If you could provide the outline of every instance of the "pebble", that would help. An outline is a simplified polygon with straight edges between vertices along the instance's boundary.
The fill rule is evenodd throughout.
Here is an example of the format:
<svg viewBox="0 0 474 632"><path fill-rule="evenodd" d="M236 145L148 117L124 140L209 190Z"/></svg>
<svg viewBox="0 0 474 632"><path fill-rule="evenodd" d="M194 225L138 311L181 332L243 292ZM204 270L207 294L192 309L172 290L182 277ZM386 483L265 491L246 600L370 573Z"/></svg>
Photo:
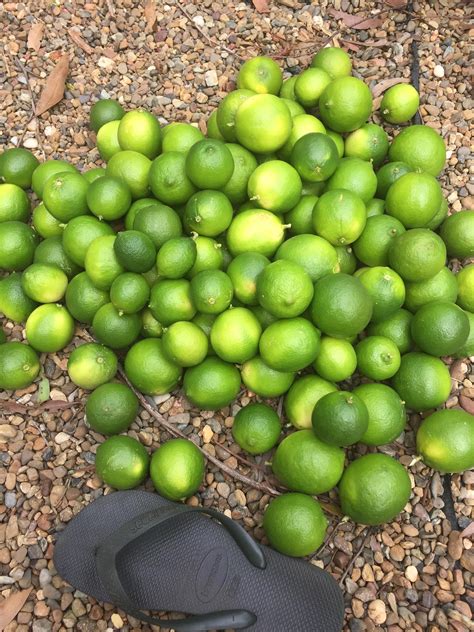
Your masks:
<svg viewBox="0 0 474 632"><path fill-rule="evenodd" d="M445 73L444 67L440 65L436 65L433 70L433 74L437 77L440 78L444 77Z"/></svg>
<svg viewBox="0 0 474 632"><path fill-rule="evenodd" d="M448 537L448 552L452 559L457 561L461 559L463 548L462 538L460 532L456 531L451 531Z"/></svg>
<svg viewBox="0 0 474 632"><path fill-rule="evenodd" d="M208 70L204 75L204 79L207 86L210 87L217 86L218 84L218 79L217 72L214 70Z"/></svg>
<svg viewBox="0 0 474 632"><path fill-rule="evenodd" d="M55 437L54 441L59 445L60 445L70 440L71 438L69 434L63 432L59 432Z"/></svg>
<svg viewBox="0 0 474 632"><path fill-rule="evenodd" d="M13 426L10 424L0 424L0 441L5 442L16 437L17 433L17 429Z"/></svg>
<svg viewBox="0 0 474 632"><path fill-rule="evenodd" d="M16 493L14 492L9 491L5 493L4 501L6 507L11 509L15 507L17 502Z"/></svg>
<svg viewBox="0 0 474 632"><path fill-rule="evenodd" d="M123 620L119 614L115 613L111 615L111 621L113 625L116 629L122 629L123 625L124 625Z"/></svg>
<svg viewBox="0 0 474 632"><path fill-rule="evenodd" d="M39 582L41 587L43 588L47 585L51 583L52 577L50 572L47 568L43 568L40 572L39 577Z"/></svg>
<svg viewBox="0 0 474 632"><path fill-rule="evenodd" d="M418 578L418 571L416 567L412 565L409 565L405 570L405 575L407 579L411 582L415 582Z"/></svg>
<svg viewBox="0 0 474 632"><path fill-rule="evenodd" d="M227 483L221 482L217 484L217 490L218 494L224 498L228 498L228 497L230 493L230 487Z"/></svg>
<svg viewBox="0 0 474 632"><path fill-rule="evenodd" d="M206 424L202 430L202 434L203 442L207 444L211 442L214 433L212 429L209 425Z"/></svg>
<svg viewBox="0 0 474 632"><path fill-rule="evenodd" d="M51 632L52 628L52 624L49 620L45 619L40 619L35 621L34 621L32 625L32 632Z"/></svg>
<svg viewBox="0 0 474 632"><path fill-rule="evenodd" d="M405 556L405 552L403 548L399 545L394 545L390 550L390 556L393 560L397 561L401 561L403 560Z"/></svg>
<svg viewBox="0 0 474 632"><path fill-rule="evenodd" d="M368 604L368 615L376 625L380 625L386 622L387 616L385 603L381 599L377 599Z"/></svg>

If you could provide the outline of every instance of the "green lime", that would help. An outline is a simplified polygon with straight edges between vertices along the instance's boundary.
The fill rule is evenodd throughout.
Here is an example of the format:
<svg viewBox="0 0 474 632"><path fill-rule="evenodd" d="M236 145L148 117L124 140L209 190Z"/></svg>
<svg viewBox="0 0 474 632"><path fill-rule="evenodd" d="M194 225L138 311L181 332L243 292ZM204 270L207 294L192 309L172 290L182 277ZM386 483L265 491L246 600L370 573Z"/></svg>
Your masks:
<svg viewBox="0 0 474 632"><path fill-rule="evenodd" d="M286 372L298 371L310 365L316 357L319 349L320 339L320 333L307 319L300 317L295 318L279 320L269 325L262 333L259 346L261 357L267 365L276 370Z"/></svg>
<svg viewBox="0 0 474 632"><path fill-rule="evenodd" d="M398 347L391 339L377 335L368 336L358 343L356 347L357 361L357 367L359 372L366 377L373 380L380 381L386 380L394 376L400 366L400 353Z"/></svg>
<svg viewBox="0 0 474 632"><path fill-rule="evenodd" d="M258 94L247 99L240 105L235 118L235 129L238 142L252 152L260 154L267 154L277 151L285 144L289 137L293 123L290 112L286 104L278 97L271 94ZM270 135L267 130L273 131Z"/></svg>
<svg viewBox="0 0 474 632"><path fill-rule="evenodd" d="M138 415L139 409L138 399L130 388L122 383L112 382L100 386L96 389L88 396L85 409L87 424L94 430L107 436L119 434L128 429Z"/></svg>
<svg viewBox="0 0 474 632"><path fill-rule="evenodd" d="M36 242L36 236L32 228L22 222L16 221L8 221L0 223L0 269L7 271L18 271L23 270L30 265L33 261Z"/></svg>
<svg viewBox="0 0 474 632"><path fill-rule="evenodd" d="M243 102L250 97L256 94L255 91L247 89L237 89L228 93L220 103L217 109L217 114L216 119L219 130L224 139L228 142L235 143L237 139L235 131L235 118L238 109Z"/></svg>
<svg viewBox="0 0 474 632"><path fill-rule="evenodd" d="M37 354L29 345L15 341L4 343L0 345L0 388L7 390L14 390L26 388L35 380L39 373L41 368Z"/></svg>
<svg viewBox="0 0 474 632"><path fill-rule="evenodd" d="M141 312L142 322L142 336L146 338L158 338L162 336L163 331L163 327L159 321L154 317L150 309L146 308Z"/></svg>
<svg viewBox="0 0 474 632"><path fill-rule="evenodd" d="M419 105L419 95L417 90L410 84L400 83L389 88L384 94L380 107L380 111L385 121L392 124L398 124L410 121L417 112Z"/></svg>
<svg viewBox="0 0 474 632"><path fill-rule="evenodd" d="M438 229L439 227L444 221L447 218L449 209L447 199L443 196L440 206L438 210L434 216L426 225L426 227L434 231Z"/></svg>
<svg viewBox="0 0 474 632"><path fill-rule="evenodd" d="M271 324L279 320L275 316L271 314L259 305L255 306L252 306L251 309L261 324L263 329L265 329Z"/></svg>
<svg viewBox="0 0 474 632"><path fill-rule="evenodd" d="M124 150L116 153L109 159L106 171L107 175L119 177L126 182L130 189L133 199L146 197L149 193L148 180L151 162L146 156L136 151Z"/></svg>
<svg viewBox="0 0 474 632"><path fill-rule="evenodd" d="M231 143L227 143L226 145L232 155L234 163L234 169L231 177L222 190L232 204L237 205L241 204L247 200L247 190L249 178L257 166L257 162L253 154L243 147L237 144Z"/></svg>
<svg viewBox="0 0 474 632"><path fill-rule="evenodd" d="M426 226L439 210L442 200L442 192L439 184L435 177L427 173L412 172L404 175L394 182L387 193L385 206L387 214L397 218L407 228L417 228Z"/></svg>
<svg viewBox="0 0 474 632"><path fill-rule="evenodd" d="M429 229L418 228L408 230L394 238L389 249L388 255L389 265L401 276L404 281L412 282L425 281L436 275L444 267L446 260L446 246L440 237Z"/></svg>
<svg viewBox="0 0 474 632"><path fill-rule="evenodd" d="M27 189L31 188L32 182L32 174L38 166L39 162L35 156L29 151L23 148L11 148L5 150L0 156L0 179L7 183L15 185L23 189Z"/></svg>
<svg viewBox="0 0 474 632"><path fill-rule="evenodd" d="M330 178L335 171L339 160L336 146L333 140L325 134L321 133L309 133L302 137L295 143L291 152L291 162L303 180L311 182L316 182L325 181Z"/></svg>
<svg viewBox="0 0 474 632"><path fill-rule="evenodd" d="M437 131L430 127L425 125L412 125L403 129L393 140L389 150L389 161L401 161L407 164L414 170L426 172L437 177L444 167L446 160L446 150L444 141Z"/></svg>
<svg viewBox="0 0 474 632"><path fill-rule="evenodd" d="M451 389L451 381L449 371L445 364L439 359L421 352L411 352L402 356L400 369L392 380L393 387L404 401L409 409L419 412L440 406L448 399Z"/></svg>
<svg viewBox="0 0 474 632"><path fill-rule="evenodd" d="M134 488L141 484L147 476L149 468L149 457L147 452L143 445L137 440L127 436L112 436L107 439L97 447L95 464L96 472L100 479L110 487L120 490L125 490Z"/></svg>
<svg viewBox="0 0 474 632"><path fill-rule="evenodd" d="M423 281L406 283L406 292L405 307L412 312L416 312L421 307L427 303L440 300L445 301L455 302L458 294L458 288L455 276L448 267L443 267L435 276Z"/></svg>
<svg viewBox="0 0 474 632"><path fill-rule="evenodd" d="M26 222L28 219L30 211L30 202L28 197L24 190L15 184L5 183L0 185L0 222L11 221L17 221Z"/></svg>
<svg viewBox="0 0 474 632"><path fill-rule="evenodd" d="M43 192L43 200L49 212L57 219L65 223L77 216L88 214L87 193L89 184L83 176L76 172L70 172L66 171L55 175L46 181Z"/></svg>
<svg viewBox="0 0 474 632"><path fill-rule="evenodd" d="M33 263L23 272L22 279L22 286L25 293L33 300L39 303L52 303L60 301L64 295L68 284L68 279L66 274L57 266L39 263Z"/></svg>
<svg viewBox="0 0 474 632"><path fill-rule="evenodd" d="M254 403L241 408L235 417L232 429L233 438L240 447L247 452L254 455L266 453L273 448L277 442L281 432L281 424L278 414L270 406L260 403Z"/></svg>
<svg viewBox="0 0 474 632"><path fill-rule="evenodd" d="M49 212L44 203L40 202L34 209L32 215L32 226L41 237L45 239L49 237L58 236L62 235L64 227L61 222L52 215Z"/></svg>
<svg viewBox="0 0 474 632"><path fill-rule="evenodd" d="M200 364L186 370L183 382L184 393L190 402L197 407L203 410L216 410L228 406L236 397L240 388L240 373L236 367L218 358L208 357Z"/></svg>
<svg viewBox="0 0 474 632"><path fill-rule="evenodd" d="M300 315L306 310L312 300L313 292L313 284L311 278L304 268L291 260L281 259L266 266L257 279L257 296L259 304L266 310L278 318L292 318Z"/></svg>
<svg viewBox="0 0 474 632"><path fill-rule="evenodd" d="M384 384L378 384L370 383L360 385L354 389L354 393L364 401L369 413L369 423L366 431L360 440L363 443L367 445L382 445L390 443L402 433L406 423L406 413L404 403L393 389Z"/></svg>
<svg viewBox="0 0 474 632"><path fill-rule="evenodd" d="M258 348L260 337L262 332L262 328L256 316L248 309L241 307L236 307L230 310L227 310L218 315L212 326L210 338L212 347L218 356L225 361L240 364L254 357L258 352Z"/></svg>
<svg viewBox="0 0 474 632"><path fill-rule="evenodd" d="M217 124L217 110L214 110L209 117L207 123L207 137L210 138L223 141L225 140L221 133Z"/></svg>
<svg viewBox="0 0 474 632"><path fill-rule="evenodd" d="M284 98L285 99L294 101L295 99L294 86L298 76L292 76L284 79L279 93L280 98Z"/></svg>
<svg viewBox="0 0 474 632"><path fill-rule="evenodd" d="M405 286L400 276L390 268L381 266L378 266L362 270L358 277L373 300L373 310L371 322L379 322L384 320L393 313L403 306L405 299Z"/></svg>
<svg viewBox="0 0 474 632"><path fill-rule="evenodd" d="M368 217L364 229L359 237L353 244L354 253L359 261L368 266L386 266L388 263L388 253L393 240L399 235L405 232L405 227L397 218L386 215L375 215L377 216Z"/></svg>
<svg viewBox="0 0 474 632"><path fill-rule="evenodd" d="M2 328L0 328L0 344L3 344L7 341L6 336Z"/></svg>
<svg viewBox="0 0 474 632"><path fill-rule="evenodd" d="M101 167L96 167L98 168L93 168L86 171L82 174L89 184L90 184L99 178L105 176L106 174L106 169Z"/></svg>
<svg viewBox="0 0 474 632"><path fill-rule="evenodd" d="M234 169L234 164L232 155L226 145L221 141L213 139L203 139L192 146L187 155L185 164L186 174L189 179L194 185L200 189L221 189L230 179Z"/></svg>
<svg viewBox="0 0 474 632"><path fill-rule="evenodd" d="M326 191L345 189L351 191L357 195L366 203L373 198L376 192L377 184L377 179L371 163L354 157L347 157L340 160L335 171L326 183Z"/></svg>
<svg viewBox="0 0 474 632"><path fill-rule="evenodd" d="M345 447L358 442L367 430L369 421L369 416L367 408L363 400L353 393L345 391L336 391L325 395L316 403L312 415L312 422L313 430L317 438L330 445Z"/></svg>
<svg viewBox="0 0 474 632"><path fill-rule="evenodd" d="M320 348L317 356L313 364L315 370L319 376L331 382L339 382L348 379L355 372L357 364L357 358L354 348L350 342L346 340L322 336L321 341Z"/></svg>
<svg viewBox="0 0 474 632"><path fill-rule="evenodd" d="M348 190L339 189L328 191L319 198L314 207L312 218L314 231L334 246L343 245L352 243L359 238L363 231L367 221L365 204L358 195Z"/></svg>
<svg viewBox="0 0 474 632"><path fill-rule="evenodd" d="M203 482L205 471L205 460L198 447L191 440L177 438L166 441L153 453L150 465L150 475L155 489L164 497L175 501L192 496L199 488Z"/></svg>
<svg viewBox="0 0 474 632"><path fill-rule="evenodd" d="M440 230L440 234L446 245L448 256L462 259L474 256L474 211L470 210L464 210L450 215L442 224Z"/></svg>
<svg viewBox="0 0 474 632"><path fill-rule="evenodd" d="M269 398L278 397L287 392L295 378L295 372L282 372L272 369L262 360L260 356L255 356L243 364L241 368L242 381L248 389L261 397Z"/></svg>
<svg viewBox="0 0 474 632"><path fill-rule="evenodd" d="M388 455L382 454L367 454L355 460L347 467L339 484L339 496L343 512L356 522L369 525L379 525L392 521L403 509L408 502L411 491L411 483L408 473L400 463Z"/></svg>
<svg viewBox="0 0 474 632"><path fill-rule="evenodd" d="M313 209L318 199L317 195L302 195L299 201L285 216L285 221L290 227L289 232L293 235L306 235L314 233L312 218Z"/></svg>
<svg viewBox="0 0 474 632"><path fill-rule="evenodd" d="M313 283L324 276L334 273L338 271L338 262L337 253L334 247L327 241L321 237L315 235L303 234L289 239L282 244L277 251L274 259L289 261L296 264L303 268L309 275Z"/></svg>
<svg viewBox="0 0 474 632"><path fill-rule="evenodd" d="M191 293L194 304L198 312L206 314L219 314L228 308L233 298L233 285L231 279L227 274L220 270L203 270L191 279Z"/></svg>
<svg viewBox="0 0 474 632"><path fill-rule="evenodd" d="M317 67L310 67L299 74L294 86L294 91L296 99L304 108L313 108L318 105L320 97L324 90L331 82L331 77L324 69Z"/></svg>
<svg viewBox="0 0 474 632"><path fill-rule="evenodd" d="M74 321L68 311L64 306L55 304L44 304L36 308L29 316L26 322L26 337L30 345L35 349L40 352L54 353L63 349L71 343L74 333Z"/></svg>
<svg viewBox="0 0 474 632"><path fill-rule="evenodd" d="M93 319L92 326L94 335L99 342L113 349L122 349L128 347L133 344L138 337L141 330L142 324L141 318L138 314L134 313L129 314L120 312L112 303L107 303L98 309Z"/></svg>
<svg viewBox="0 0 474 632"><path fill-rule="evenodd" d="M369 324L367 332L370 336L382 336L394 341L401 355L413 349L413 341L411 335L411 322L413 317L411 313L405 309L398 309L387 316L381 321Z"/></svg>
<svg viewBox="0 0 474 632"><path fill-rule="evenodd" d="M278 446L272 459L272 470L278 480L290 490L315 495L329 491L336 486L342 475L344 467L345 454L343 450L336 446L324 443L318 439L309 428L291 433Z"/></svg>
<svg viewBox="0 0 474 632"><path fill-rule="evenodd" d="M115 235L113 229L106 223L92 216L86 215L74 218L68 222L63 231L62 241L64 250L69 258L80 267L84 267L86 254L89 247L95 239L105 236L111 236Z"/></svg>
<svg viewBox="0 0 474 632"><path fill-rule="evenodd" d="M173 279L181 278L189 272L195 263L197 255L197 250L195 241L188 237L183 236L170 239L163 244L159 250L156 260L157 271L160 276Z"/></svg>
<svg viewBox="0 0 474 632"><path fill-rule="evenodd" d="M125 373L132 384L136 388L141 392L148 395L157 395L170 392L177 384L181 376L182 369L169 360L163 349L163 342L158 338L150 338L140 341L134 344L127 353L124 364Z"/></svg>
<svg viewBox="0 0 474 632"><path fill-rule="evenodd" d="M199 327L206 335L209 342L211 329L216 317L215 315L209 314L197 313L195 317L191 321ZM215 355L215 354L209 344L208 355Z"/></svg>
<svg viewBox="0 0 474 632"><path fill-rule="evenodd" d="M383 165L377 172L377 186L376 195L378 198L385 199L389 189L395 181L404 175L413 171L413 170L409 165L404 162L398 161L393 162L389 162Z"/></svg>
<svg viewBox="0 0 474 632"><path fill-rule="evenodd" d="M34 263L39 263L52 265L61 269L67 276L70 279L77 275L81 270L80 266L73 262L64 250L64 248L61 236L54 236L43 240L38 245L35 251L34 258Z"/></svg>
<svg viewBox="0 0 474 632"><path fill-rule="evenodd" d="M117 259L120 265L127 270L137 273L142 273L147 272L154 266L156 258L156 250L152 239L146 234L136 230L127 230L118 233L114 243L114 251Z"/></svg>
<svg viewBox="0 0 474 632"><path fill-rule="evenodd" d="M417 451L428 466L442 472L459 473L470 470L474 467L474 437L472 425L473 421L472 416L463 410L455 409L437 411L427 417L422 423L418 430L416 439Z"/></svg>
<svg viewBox="0 0 474 632"><path fill-rule="evenodd" d="M165 326L170 325L175 322L183 320L191 320L197 312L193 300L190 281L183 279L164 279L157 282L151 289L150 301L149 306L155 318Z"/></svg>
<svg viewBox="0 0 474 632"><path fill-rule="evenodd" d="M128 314L134 314L140 311L147 305L150 294L150 288L147 282L143 276L137 273L131 272L125 272L117 277L113 282L110 289L110 299L115 308L121 313Z"/></svg>
<svg viewBox="0 0 474 632"><path fill-rule="evenodd" d="M314 56L311 63L311 67L321 68L329 74L332 79L336 79L343 76L351 75L352 69L352 63L350 57L342 48L336 47L326 47L319 50Z"/></svg>
<svg viewBox="0 0 474 632"><path fill-rule="evenodd" d="M85 270L93 284L99 289L104 290L109 290L113 282L124 270L120 264L115 254L114 247L116 236L112 235L105 235L95 238L87 249L84 264Z"/></svg>
<svg viewBox="0 0 474 632"><path fill-rule="evenodd" d="M204 136L198 128L191 124L180 122L173 122L162 128L162 153L173 152L186 152L197 142L198 142L204 138Z"/></svg>
<svg viewBox="0 0 474 632"><path fill-rule="evenodd" d="M294 120L295 117L305 113L305 111L303 107L298 103L294 100L281 97L281 95L279 95L282 100L286 105L287 106L291 116Z"/></svg>
<svg viewBox="0 0 474 632"><path fill-rule="evenodd" d="M62 160L48 160L39 164L33 172L32 177L32 188L37 197L41 200L43 196L44 187L48 179L59 174L67 171L78 174L77 169L72 165Z"/></svg>
<svg viewBox="0 0 474 632"><path fill-rule="evenodd" d="M156 158L161 149L161 129L157 118L148 112L141 110L136 110L127 113L121 118L118 130L118 140L122 150L129 150L138 152L150 159Z"/></svg>
<svg viewBox="0 0 474 632"><path fill-rule="evenodd" d="M301 180L295 168L283 161L277 160L270 160L258 166L253 172L248 181L248 195L251 201L255 201L256 205L267 210L277 213L284 213L294 207L298 202L301 196L302 186Z"/></svg>
<svg viewBox="0 0 474 632"><path fill-rule="evenodd" d="M242 89L251 90L256 93L262 94L269 93L273 95L277 95L281 89L282 83L282 71L276 62L271 58L264 56L258 56L246 61L241 67L237 76L237 88Z"/></svg>
<svg viewBox="0 0 474 632"><path fill-rule="evenodd" d="M340 272L351 275L355 272L358 262L354 254L353 249L349 246L335 246L337 257L337 262L336 272Z"/></svg>
<svg viewBox="0 0 474 632"><path fill-rule="evenodd" d="M321 398L329 393L337 391L336 385L318 376L312 375L304 375L296 380L288 391L284 401L284 406L287 419L296 429L308 428L312 428L312 413L316 404Z"/></svg>
<svg viewBox="0 0 474 632"><path fill-rule="evenodd" d="M103 384L112 380L116 375L118 363L115 353L110 349L100 344L94 342L82 344L75 348L70 354L67 367L69 376L73 383L83 389L92 390Z"/></svg>
<svg viewBox="0 0 474 632"><path fill-rule="evenodd" d="M124 116L125 112L121 105L116 101L112 99L101 99L94 103L90 111L90 126L96 133L105 124L111 121L119 120Z"/></svg>
<svg viewBox="0 0 474 632"><path fill-rule="evenodd" d="M256 252L247 252L239 255L233 259L227 269L227 274L231 280L236 298L242 303L246 305L258 305L257 292L257 278L264 269L271 262L263 255Z"/></svg>
<svg viewBox="0 0 474 632"><path fill-rule="evenodd" d="M118 138L118 132L120 124L120 120L116 120L105 123L97 133L96 142L97 148L101 157L104 161L109 162L112 157L122 151Z"/></svg>
<svg viewBox="0 0 474 632"><path fill-rule="evenodd" d="M262 209L251 209L242 212L235 216L227 231L227 243L231 252L234 257L245 252L257 252L267 257L272 257L284 239L284 233L285 227L280 218L273 213Z"/></svg>
<svg viewBox="0 0 474 632"><path fill-rule="evenodd" d="M461 348L454 355L455 358L465 358L470 357L474 355L474 313L466 311L466 315L468 318L470 325L470 330L469 335L467 340Z"/></svg>
<svg viewBox="0 0 474 632"><path fill-rule="evenodd" d="M206 358L208 351L208 339L206 335L199 326L192 322L180 321L172 324L169 328L165 329L162 337L163 345L163 349L167 356L177 365L183 367L188 367L200 364Z"/></svg>
<svg viewBox="0 0 474 632"><path fill-rule="evenodd" d="M216 237L225 231L231 223L233 216L233 209L231 204L225 194L219 191L209 190L202 190L191 196L186 205L183 221L187 229L192 232L209 237Z"/></svg>
<svg viewBox="0 0 474 632"><path fill-rule="evenodd" d="M470 325L469 320L466 314L459 306L447 301L433 301L420 307L414 316L411 325L411 331L413 339L420 350L435 356L447 356L456 353L465 343L469 337Z"/></svg>
<svg viewBox="0 0 474 632"><path fill-rule="evenodd" d="M338 153L338 157L341 158L344 156L344 138L338 133L328 129L326 132L327 136L332 139L336 146L337 151Z"/></svg>
<svg viewBox="0 0 474 632"><path fill-rule="evenodd" d="M345 150L345 156L359 158L363 160L372 162L374 166L380 165L386 157L389 147L389 141L386 133L381 126L371 123L367 123L358 129L350 133L345 140L344 146Z"/></svg>
<svg viewBox="0 0 474 632"><path fill-rule="evenodd" d="M171 207L155 202L154 204L139 210L134 220L133 229L149 236L157 250L168 240L182 235L182 225L180 217Z"/></svg>
<svg viewBox="0 0 474 632"><path fill-rule="evenodd" d="M79 322L88 324L92 324L93 318L98 309L110 301L108 291L97 289L93 284L86 272L81 272L70 281L66 290L65 299L66 306L71 315Z"/></svg>
<svg viewBox="0 0 474 632"><path fill-rule="evenodd" d="M337 132L350 132L362 126L368 119L372 111L372 96L369 88L362 80L355 77L347 76L343 76L335 79L325 88L319 100L319 106L320 114L324 124L331 129Z"/></svg>
<svg viewBox="0 0 474 632"><path fill-rule="evenodd" d="M15 322L24 322L36 306L36 303L26 295L23 289L21 281L21 273L13 273L0 279L0 311L6 318Z"/></svg>
<svg viewBox="0 0 474 632"><path fill-rule="evenodd" d="M224 260L222 250L222 245L210 237L198 236L193 239L196 246L196 259L191 269L188 274L188 278L192 278L202 271L212 269L220 269L224 267Z"/></svg>
<svg viewBox="0 0 474 632"><path fill-rule="evenodd" d="M474 312L474 264L470 264L460 270L456 277L458 289L457 303L465 310L472 312Z"/></svg>
<svg viewBox="0 0 474 632"><path fill-rule="evenodd" d="M130 190L125 181L117 177L106 175L96 180L90 184L87 193L87 203L92 213L102 220L112 221L123 217L129 209L132 201Z"/></svg>
<svg viewBox="0 0 474 632"><path fill-rule="evenodd" d="M367 218L374 216L379 216L384 214L385 210L385 200L380 199L376 198L372 198L366 205Z"/></svg>
<svg viewBox="0 0 474 632"><path fill-rule="evenodd" d="M283 147L278 151L281 158L288 161L295 145L301 138L307 135L316 133L321 134L325 134L326 130L321 121L314 116L307 114L304 112L293 117L293 125L289 136Z"/></svg>
<svg viewBox="0 0 474 632"><path fill-rule="evenodd" d="M324 333L332 337L345 338L358 334L366 327L372 316L373 310L373 302L370 295L360 280L347 274L337 273L318 280L315 285L313 300L311 306L311 317L316 326Z"/></svg>
<svg viewBox="0 0 474 632"><path fill-rule="evenodd" d="M185 204L196 189L186 174L186 155L180 152L170 151L159 156L152 162L149 173L149 180L150 188L157 199L161 202L172 206Z"/></svg>

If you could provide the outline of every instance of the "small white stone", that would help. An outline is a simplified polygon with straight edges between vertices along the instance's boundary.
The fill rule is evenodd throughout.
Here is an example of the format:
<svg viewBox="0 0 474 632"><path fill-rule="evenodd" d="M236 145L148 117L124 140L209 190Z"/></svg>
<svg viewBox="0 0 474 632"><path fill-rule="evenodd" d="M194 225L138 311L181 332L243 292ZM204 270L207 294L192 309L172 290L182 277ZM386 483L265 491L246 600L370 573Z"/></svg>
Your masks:
<svg viewBox="0 0 474 632"><path fill-rule="evenodd" d="M212 87L218 85L218 78L217 74L215 70L208 70L204 75L205 82L208 87Z"/></svg>
<svg viewBox="0 0 474 632"><path fill-rule="evenodd" d="M203 442L207 444L208 442L209 444L213 436L213 432L212 428L208 425L205 425L203 429L202 434Z"/></svg>
<svg viewBox="0 0 474 632"><path fill-rule="evenodd" d="M205 23L204 19L201 15L197 15L192 18L194 23L197 25L195 26L204 27Z"/></svg>
<svg viewBox="0 0 474 632"><path fill-rule="evenodd" d="M65 442L70 440L71 436L66 433L62 432L59 432L55 437L55 444L56 442L59 446L60 445Z"/></svg>
<svg viewBox="0 0 474 632"><path fill-rule="evenodd" d="M436 77L440 78L444 77L445 73L444 68L440 65L436 65L434 68L433 72Z"/></svg>
<svg viewBox="0 0 474 632"><path fill-rule="evenodd" d="M112 69L115 65L115 61L105 56L101 56L98 61L97 63L99 67L108 70Z"/></svg>

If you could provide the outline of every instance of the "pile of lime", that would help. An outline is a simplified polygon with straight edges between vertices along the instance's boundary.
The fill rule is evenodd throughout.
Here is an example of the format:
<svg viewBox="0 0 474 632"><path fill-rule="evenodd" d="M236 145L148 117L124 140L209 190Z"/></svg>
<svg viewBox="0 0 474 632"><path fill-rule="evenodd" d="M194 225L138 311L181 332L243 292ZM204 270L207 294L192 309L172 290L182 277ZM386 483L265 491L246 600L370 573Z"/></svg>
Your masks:
<svg viewBox="0 0 474 632"><path fill-rule="evenodd" d="M197 126L177 121L162 127L155 115L143 110L125 112L120 104L108 99L93 104L90 119L104 166L82 172L60 158L41 163L25 148L6 149L0 157L0 311L11 321L25 323L26 343L0 341L0 388L16 390L30 385L40 373L39 353L56 353L72 343L76 322L88 327L97 341L77 346L69 356L68 372L75 385L92 391L85 407L90 428L110 437L97 448L97 471L106 483L121 490L140 484L150 471L155 488L168 498L181 499L193 494L203 482L205 460L195 444L178 438L161 446L150 459L144 446L125 433L137 416L138 401L131 388L115 381L119 355L133 389L151 397L169 393L181 383L186 397L197 408L214 411L231 405L243 385L260 399L283 397L286 420L296 429L282 440L271 458L274 475L290 492L270 502L263 526L272 545L290 555L305 555L318 548L327 526L316 496L337 486L343 512L358 522L372 525L392 520L407 504L411 486L407 470L395 459L382 453L367 454L346 465L345 446L382 446L396 440L405 429L406 409L422 413L442 406L449 397L452 380L442 357L474 356L474 264L474 211L451 213L437 178L446 164L445 144L438 132L426 125L407 125L419 107L419 94L405 82L387 89L371 123L373 104L369 87L352 73L351 58L340 48L319 50L308 69L284 80L279 64L264 56L245 61L237 75L237 88L225 96L208 120L206 136ZM418 432L418 452L428 466L455 473L474 466L474 419L462 410L451 409L429 415ZM233 437L250 454L269 453L281 439L281 421L272 407L258 400L235 416ZM467 263L456 276L448 265L453 257ZM358 373L357 388L349 380Z"/></svg>

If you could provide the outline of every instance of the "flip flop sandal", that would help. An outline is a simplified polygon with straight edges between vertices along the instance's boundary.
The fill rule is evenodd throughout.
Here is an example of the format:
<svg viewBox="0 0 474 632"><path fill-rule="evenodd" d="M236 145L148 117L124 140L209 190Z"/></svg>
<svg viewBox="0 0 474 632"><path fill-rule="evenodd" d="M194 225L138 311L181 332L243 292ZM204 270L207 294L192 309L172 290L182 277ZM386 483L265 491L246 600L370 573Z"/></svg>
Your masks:
<svg viewBox="0 0 474 632"><path fill-rule="evenodd" d="M307 562L284 556L258 543L237 523L214 509L173 503L153 493L135 490L111 493L96 500L79 513L59 535L54 554L54 563L60 575L74 587L100 601L112 603L139 620L179 632L193 632L226 629L244 629L258 632L341 632L344 608L342 594L337 584L330 574ZM183 619L160 619L147 615L144 610L186 613L192 615Z"/></svg>

